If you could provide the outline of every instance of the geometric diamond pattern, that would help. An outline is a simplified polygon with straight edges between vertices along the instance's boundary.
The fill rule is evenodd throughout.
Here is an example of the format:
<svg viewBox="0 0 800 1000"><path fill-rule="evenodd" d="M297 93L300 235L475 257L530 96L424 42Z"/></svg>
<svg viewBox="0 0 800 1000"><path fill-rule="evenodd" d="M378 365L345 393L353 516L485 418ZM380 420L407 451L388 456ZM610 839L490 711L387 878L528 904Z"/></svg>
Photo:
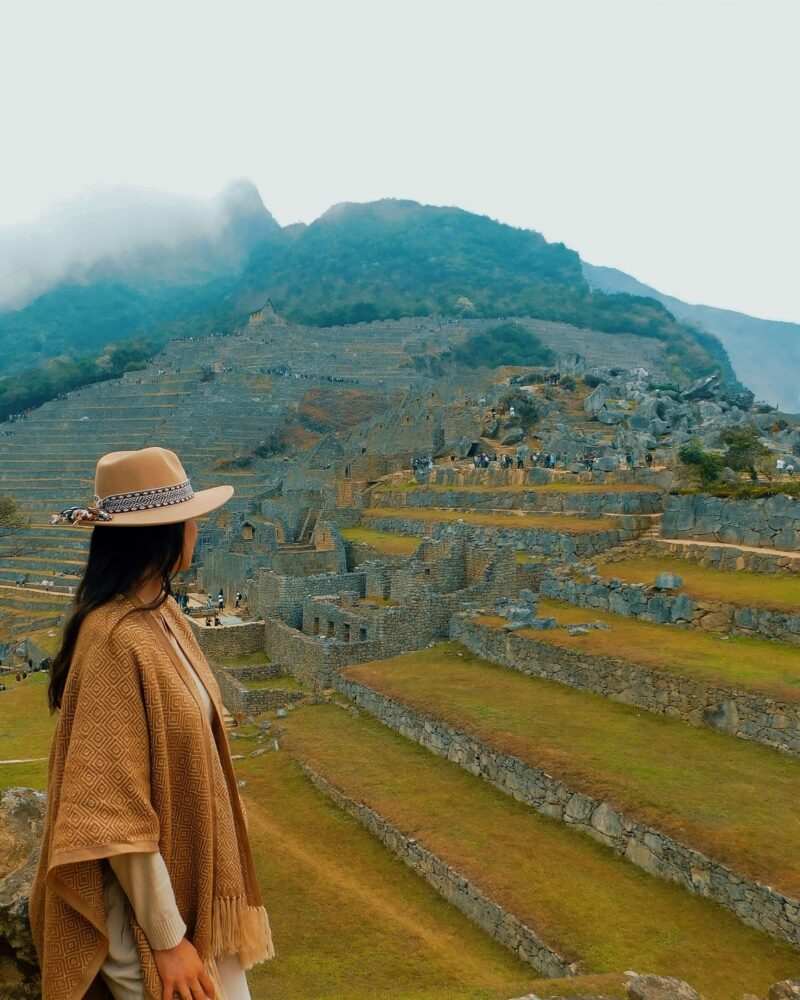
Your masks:
<svg viewBox="0 0 800 1000"><path fill-rule="evenodd" d="M110 995L98 970L108 952L101 859L134 847L138 850L161 850L188 935L204 959L214 952L212 916L215 897L245 897L250 906L263 906L222 717L222 692L178 604L171 596L160 609L208 692L214 707L214 724L210 728L196 686L153 613L141 611L137 604L120 595L88 614L81 626L50 751L46 811L41 853L29 900L31 928L42 968L42 987L44 1000L108 1000ZM160 1000L161 984L147 939L128 906L147 992Z"/></svg>

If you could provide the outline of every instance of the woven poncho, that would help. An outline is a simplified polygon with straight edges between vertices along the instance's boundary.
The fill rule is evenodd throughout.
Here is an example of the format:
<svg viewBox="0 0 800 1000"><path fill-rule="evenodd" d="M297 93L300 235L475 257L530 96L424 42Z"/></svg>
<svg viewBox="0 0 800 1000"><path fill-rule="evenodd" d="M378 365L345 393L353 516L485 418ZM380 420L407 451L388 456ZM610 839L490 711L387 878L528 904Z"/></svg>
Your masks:
<svg viewBox="0 0 800 1000"><path fill-rule="evenodd" d="M223 721L220 689L183 613L171 596L160 609L207 689L214 708L214 726L209 728L197 688L153 613L142 610L140 601L119 596L91 612L81 625L49 756L46 814L40 859L30 894L30 923L42 970L42 1000L107 1000L111 996L99 972L108 950L101 858L129 851L162 851L189 939L214 975L217 957L236 952L245 969L274 956L270 925L258 884ZM150 945L128 906L148 1000L161 1000L161 982Z"/></svg>

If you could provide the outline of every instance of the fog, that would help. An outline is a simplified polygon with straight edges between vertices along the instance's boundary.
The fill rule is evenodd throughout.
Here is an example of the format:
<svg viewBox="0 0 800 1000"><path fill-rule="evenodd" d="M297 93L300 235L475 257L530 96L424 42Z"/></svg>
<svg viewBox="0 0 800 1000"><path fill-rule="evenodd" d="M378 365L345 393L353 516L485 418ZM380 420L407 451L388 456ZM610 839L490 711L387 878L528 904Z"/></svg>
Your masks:
<svg viewBox="0 0 800 1000"><path fill-rule="evenodd" d="M37 221L0 230L0 309L19 309L50 288L64 281L82 283L97 264L124 264L137 251L147 248L175 248L191 240L221 241L238 210L263 208L255 187L240 180L229 185L216 197L204 200L158 190L113 186L96 186L74 198L61 200L48 208Z"/></svg>

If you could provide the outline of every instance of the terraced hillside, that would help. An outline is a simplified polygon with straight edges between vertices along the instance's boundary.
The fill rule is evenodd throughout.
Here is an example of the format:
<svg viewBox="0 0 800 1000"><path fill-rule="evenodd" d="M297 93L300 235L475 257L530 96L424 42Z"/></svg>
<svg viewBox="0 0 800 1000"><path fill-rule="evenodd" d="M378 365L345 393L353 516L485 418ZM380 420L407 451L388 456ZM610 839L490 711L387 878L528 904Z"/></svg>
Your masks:
<svg viewBox="0 0 800 1000"><path fill-rule="evenodd" d="M629 971L682 978L710 1000L765 998L772 983L800 975L800 833L793 807L800 789L800 620L797 615L800 503L780 482L737 498L673 489L674 452L690 426L679 429L652 410L658 461L587 461L562 452L555 469L530 461L542 422L554 441L571 425L579 441L598 439L587 390L535 387L540 413L525 424L498 421L493 411L514 387L494 376L466 387L428 381L403 366L414 325L376 333L374 354L360 331L284 362L293 331L278 325L211 342L218 371L189 363L198 345L174 343L155 369L53 404L19 422L0 452L2 468L30 482L31 529L1 539L6 599L27 615L57 616L58 595L31 578L75 581L89 534L44 524L47 511L59 508L58 441L74 487L89 488L86 467L121 440L126 419L141 441L176 448L196 485L235 481L238 493L198 558L197 593L218 585L246 593L245 623L216 630L194 624L227 699L247 708L231 736L278 948L276 961L252 971L253 995L410 998L622 997ZM9 760L0 776L41 786L48 729L0 716ZM307 435L290 458L255 457L240 470L215 467L217 461L248 453L268 435L299 433ZM0 710L35 717L38 674L0 693ZM285 687L282 707L259 712L231 681L250 694ZM515 468L476 468L471 456L486 449L513 458ZM156 397L164 388L168 415L149 399L135 422L135 393ZM370 415L347 393L357 390L388 407ZM430 449L437 456L433 469L398 464ZM338 405L330 394L341 393L340 430L321 429ZM331 381L359 359L358 383ZM112 399L128 400L108 423L99 415ZM528 441L521 460L505 434ZM21 472L28 451L42 478ZM608 449L625 450L631 423ZM13 586L21 570L30 577L25 588ZM260 663L264 676L240 673Z"/></svg>

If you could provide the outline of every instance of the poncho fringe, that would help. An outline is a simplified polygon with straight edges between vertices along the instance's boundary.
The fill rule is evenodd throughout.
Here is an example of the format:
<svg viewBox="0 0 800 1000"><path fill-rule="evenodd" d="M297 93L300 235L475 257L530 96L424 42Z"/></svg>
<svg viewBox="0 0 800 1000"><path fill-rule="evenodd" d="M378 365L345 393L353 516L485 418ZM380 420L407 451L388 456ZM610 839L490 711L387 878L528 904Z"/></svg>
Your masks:
<svg viewBox="0 0 800 1000"><path fill-rule="evenodd" d="M81 626L48 763L48 799L41 855L29 900L31 927L42 969L42 1000L109 1000L99 970L109 947L103 901L103 859L123 851L160 849L166 861L177 902L187 924L187 934L215 982L221 957L235 953L245 970L276 955L248 838L247 822L225 732L220 688L191 628L172 597L161 608L181 648L207 690L215 710L210 728L197 687L154 614L143 610L140 602L121 596L89 614ZM147 999L161 1000L160 982L153 953L139 923L129 911Z"/></svg>

